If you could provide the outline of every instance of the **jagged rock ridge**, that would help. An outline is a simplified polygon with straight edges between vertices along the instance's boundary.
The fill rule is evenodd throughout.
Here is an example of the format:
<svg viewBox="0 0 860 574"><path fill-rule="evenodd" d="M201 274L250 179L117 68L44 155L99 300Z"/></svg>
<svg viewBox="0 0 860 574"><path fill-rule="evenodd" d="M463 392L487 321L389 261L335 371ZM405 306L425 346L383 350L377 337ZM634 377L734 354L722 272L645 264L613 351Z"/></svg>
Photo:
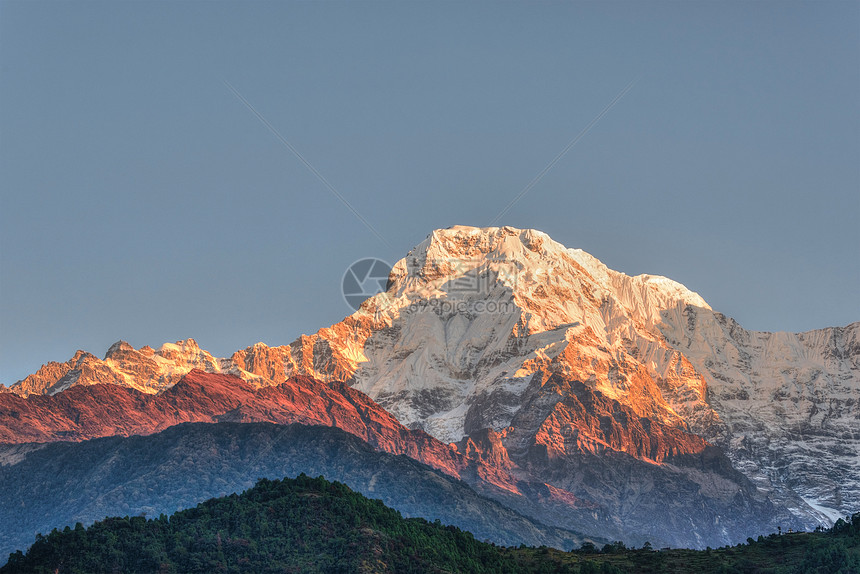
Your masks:
<svg viewBox="0 0 860 574"><path fill-rule="evenodd" d="M627 408L577 382L574 390L565 380L548 380L543 387L557 389L555 400L538 391L528 400L543 408L549 405L554 417L583 418L579 426L586 433L600 433L609 448L582 454L576 442L553 444L551 428L544 424L535 434L539 444L531 444L528 420L521 423L523 450L502 443L502 436L487 428L456 444L446 445L422 431L408 429L362 393L341 383L323 383L308 377L293 377L279 385L255 388L235 376L193 371L159 395L144 394L129 388L109 384L77 385L56 395L0 395L0 444L0 463L18 467L41 451L26 441L80 441L97 437L149 434L186 422L268 422L339 427L382 452L406 455L470 485L474 490L542 523L612 540L621 539L641 545L645 540L679 546L702 546L739 540L759 532L773 530L779 524L803 525L761 496L747 479L732 469L725 456L694 435L637 417ZM641 461L636 454L647 450L653 462ZM689 508L700 508L692 518L686 513ZM195 465L188 463L184 471L195 473Z"/></svg>

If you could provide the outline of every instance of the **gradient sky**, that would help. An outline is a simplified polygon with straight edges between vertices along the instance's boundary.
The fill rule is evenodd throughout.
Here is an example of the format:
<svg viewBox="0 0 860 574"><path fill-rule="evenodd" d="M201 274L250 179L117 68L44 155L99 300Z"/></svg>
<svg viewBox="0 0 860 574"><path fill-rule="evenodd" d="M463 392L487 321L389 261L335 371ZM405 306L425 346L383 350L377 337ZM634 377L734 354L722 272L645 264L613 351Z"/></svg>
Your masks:
<svg viewBox="0 0 860 574"><path fill-rule="evenodd" d="M0 13L0 381L11 384L50 360L65 361L80 347L101 357L112 342L123 338L136 347L191 337L219 357L259 341L276 346L336 322L350 312L340 295L340 280L349 263L370 255L394 262L434 229L457 224L484 226L633 79L635 86L503 219L502 224L541 229L566 246L584 249L620 272L662 274L681 282L749 329L799 331L860 321L860 2L639 3L325 2L30 2L2 0ZM377 240L226 87L227 80L386 238Z"/></svg>

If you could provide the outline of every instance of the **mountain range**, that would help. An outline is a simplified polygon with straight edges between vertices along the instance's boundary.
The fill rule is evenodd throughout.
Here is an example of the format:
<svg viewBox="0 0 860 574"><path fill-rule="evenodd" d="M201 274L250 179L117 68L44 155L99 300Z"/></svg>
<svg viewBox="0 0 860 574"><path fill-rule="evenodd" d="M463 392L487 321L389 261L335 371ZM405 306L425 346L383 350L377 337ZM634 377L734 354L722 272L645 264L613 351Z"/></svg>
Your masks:
<svg viewBox="0 0 860 574"><path fill-rule="evenodd" d="M208 498L239 492L252 486L259 477L310 475L330 477L352 485L354 489L399 510L404 516L437 520L470 531L479 539L507 546L550 546L569 550L587 541L600 545L608 541L546 526L478 494L463 482L405 456L384 453L339 428L297 424L245 423L183 423L152 435L124 437L114 436L74 443L67 442L0 446L0 482L5 486L0 495L0 557L30 545L38 533L79 522L89 524L113 514L156 517L189 508ZM6 464L17 458L17 464Z"/></svg>
<svg viewBox="0 0 860 574"><path fill-rule="evenodd" d="M435 231L393 266L386 290L366 300L358 311L336 324L277 348L258 343L224 358L214 357L191 340L137 350L121 340L102 359L81 350L65 363L52 362L0 393L0 437L4 464L13 468L43 449L31 444L156 433L183 422L265 423L336 426L381 452L411 457L518 513L553 528L599 538L702 548L732 543L779 528L812 529L860 509L860 323L797 334L750 332L709 306L698 294L667 278L648 275L631 277L613 270L581 250L566 248L537 230L459 227Z"/></svg>

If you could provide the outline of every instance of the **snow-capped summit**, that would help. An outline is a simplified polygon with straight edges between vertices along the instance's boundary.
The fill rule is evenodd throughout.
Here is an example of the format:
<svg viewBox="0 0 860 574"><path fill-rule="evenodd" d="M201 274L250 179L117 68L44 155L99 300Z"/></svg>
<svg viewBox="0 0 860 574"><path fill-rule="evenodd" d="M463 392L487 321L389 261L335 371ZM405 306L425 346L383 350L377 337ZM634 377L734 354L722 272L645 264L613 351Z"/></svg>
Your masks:
<svg viewBox="0 0 860 574"><path fill-rule="evenodd" d="M80 350L66 363L52 362L42 366L38 371L13 385L10 390L18 395L43 394L53 395L76 385L93 384L114 384L131 388L149 394L157 393L176 384L181 378L195 368L215 373L222 373L222 364L227 372L233 364L217 358L200 348L193 338L164 344L157 350L145 345L138 351L125 341L121 340L110 346L102 360L87 352Z"/></svg>
<svg viewBox="0 0 860 574"><path fill-rule="evenodd" d="M585 382L608 397L619 400L644 416L655 417L663 423L684 428L693 420L710 423L717 417L704 403L705 384L700 376L679 371L680 354L665 343L657 327L665 314L679 314L688 306L711 310L700 296L668 278L646 275L631 277L612 270L582 250L568 249L540 231L505 227L481 228L458 226L434 232L393 266L388 291L375 296L342 323L311 337L308 343L329 342L332 358L310 363L312 376L330 379L332 365L351 376L356 386L393 412L405 424L421 427L442 440L457 441L473 430L485 427L501 430L510 424L535 373L559 373ZM348 360L338 354L343 349L353 349Z"/></svg>
<svg viewBox="0 0 860 574"><path fill-rule="evenodd" d="M396 301L395 307L403 307L404 303L436 297L475 298L494 297L504 299L506 295L522 307L530 306L528 320L535 333L581 320L583 296L589 302L599 302L614 296L638 320L652 324L660 321L659 312L680 302L709 309L707 303L697 294L665 277L643 275L633 278L612 270L591 255L579 249L569 249L553 240L545 233L532 229L522 230L510 227L482 228L456 226L435 231L393 266L389 291L377 297L379 305L368 305L369 309L384 308L387 301Z"/></svg>
<svg viewBox="0 0 860 574"><path fill-rule="evenodd" d="M544 382L553 375L584 383L588 388L665 427L688 430L726 449L733 461L765 491L803 515L832 518L860 508L860 323L801 334L749 332L712 309L700 296L671 279L649 275L631 277L611 269L585 251L566 248L540 231L510 228L479 228L459 226L433 232L393 267L387 292L375 296L345 321L282 348L286 368L326 379L346 377L404 422L452 443L482 428L493 428L511 448L543 441L551 451L568 449L566 430L541 427L555 416L553 399L536 411L534 395L541 395ZM600 449L605 438L578 430L577 448Z"/></svg>

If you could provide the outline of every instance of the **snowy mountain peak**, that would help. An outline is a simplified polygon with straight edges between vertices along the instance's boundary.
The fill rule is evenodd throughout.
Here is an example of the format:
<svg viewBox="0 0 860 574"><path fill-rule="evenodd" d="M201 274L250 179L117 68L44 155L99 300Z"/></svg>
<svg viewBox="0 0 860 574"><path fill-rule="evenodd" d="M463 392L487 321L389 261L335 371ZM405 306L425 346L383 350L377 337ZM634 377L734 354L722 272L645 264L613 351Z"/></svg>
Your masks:
<svg viewBox="0 0 860 574"><path fill-rule="evenodd" d="M107 359L127 352L134 351L134 348L127 342L123 340L120 340L110 346L106 352L104 359Z"/></svg>
<svg viewBox="0 0 860 574"><path fill-rule="evenodd" d="M121 340L110 348L103 361L81 351L66 363L51 363L9 389L15 394L54 394L74 385L112 383L154 394L169 387L192 369L237 375L256 386L276 385L295 375L307 375L325 382L346 381L375 400L406 426L419 428L450 444L489 430L514 460L524 461L535 453L549 460L580 452L598 454L610 448L655 464L702 447L689 433L726 449L733 463L766 493L798 515L816 519L860 510L860 323L802 334L751 332L711 309L698 294L667 278L653 275L629 276L613 270L583 250L567 248L540 231L501 227L481 228L458 226L434 231L393 267L386 292L370 297L357 312L338 323L278 348L258 343L223 359L214 358L190 339L137 350Z"/></svg>
<svg viewBox="0 0 860 574"><path fill-rule="evenodd" d="M170 343L166 343L156 350L148 346L136 349L126 341L120 340L110 346L102 360L84 351L79 351L66 363L51 362L45 365L38 371L9 388L11 392L24 396L31 394L43 394L54 395L76 385L111 384L132 388L148 394L154 394L172 386L194 368L214 373L232 372L232 363L228 360L216 358L206 351L201 349L193 338Z"/></svg>
<svg viewBox="0 0 860 574"><path fill-rule="evenodd" d="M612 270L594 257L579 249L568 249L541 231L508 227L484 228L456 226L435 231L393 266L388 291L372 298L357 315L356 320L369 314L379 318L381 313L389 322L404 310L419 302L492 300L496 303L512 303L503 308L523 311L524 326L529 333L536 333L583 321L588 312L618 308L638 321L650 325L658 324L664 311L688 305L711 309L702 298L682 285L664 277L645 275L633 277Z"/></svg>
<svg viewBox="0 0 860 574"><path fill-rule="evenodd" d="M568 417L565 395L543 385L551 377L583 382L589 390L667 428L689 430L726 449L734 461L767 492L802 515L813 516L856 509L860 499L860 441L850 440L847 458L833 452L834 436L860 436L860 347L857 343L858 324L807 334L756 334L713 311L701 296L669 278L646 274L632 277L613 270L583 250L566 248L542 232L508 227L481 228L458 226L433 232L393 267L388 292L372 297L362 309L341 323L290 346L290 363L319 378L347 377L405 424L423 429L444 441L457 441L483 428L492 428L510 449L527 449L537 441L552 449L566 449L572 435L584 449L606 448L598 432L567 429L558 422ZM804 468L804 478L794 488L783 487L787 479L774 460L788 468ZM833 458L825 468L815 463L823 451ZM828 477L835 468L841 469L838 481Z"/></svg>

